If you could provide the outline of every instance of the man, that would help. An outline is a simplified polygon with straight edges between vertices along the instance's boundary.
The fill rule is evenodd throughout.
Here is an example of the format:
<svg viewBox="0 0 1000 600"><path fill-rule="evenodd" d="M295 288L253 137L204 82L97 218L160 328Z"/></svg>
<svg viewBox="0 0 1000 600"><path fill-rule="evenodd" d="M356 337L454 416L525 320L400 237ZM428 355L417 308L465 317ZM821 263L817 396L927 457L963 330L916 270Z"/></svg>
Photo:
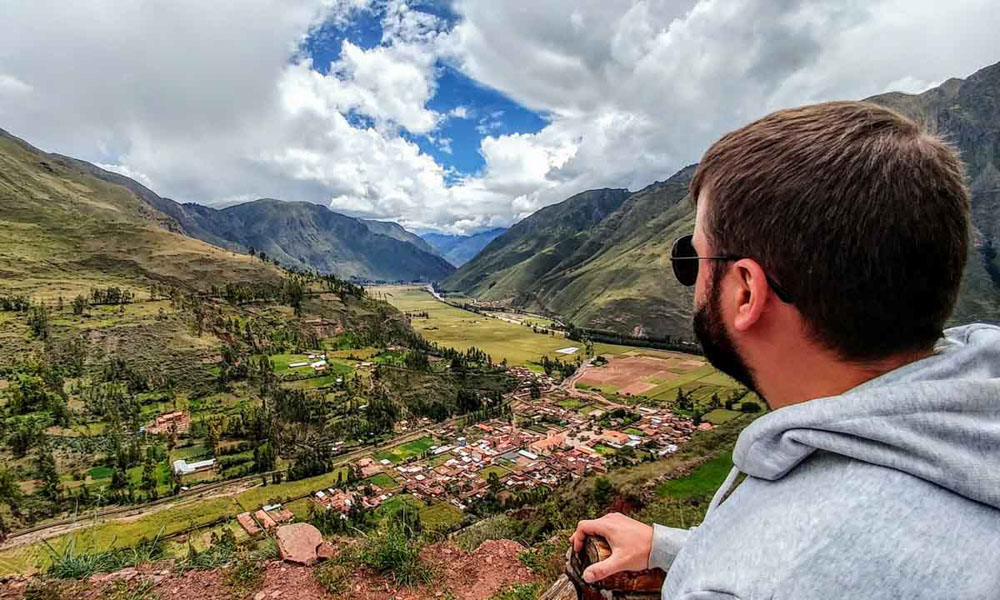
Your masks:
<svg viewBox="0 0 1000 600"><path fill-rule="evenodd" d="M590 567L583 577L592 582L619 571L659 567L667 571L662 598L693 600L769 598L1000 598L1000 328L978 323L941 332L956 300L969 247L969 198L959 157L951 147L893 111L869 103L837 102L779 111L723 137L705 153L690 187L697 209L694 236L677 241L672 258L678 280L695 288L695 331L711 363L760 394L773 410L742 431L733 454L736 467L716 494L702 525L691 531L646 525L617 514L581 523L571 539L577 550L588 532L606 536L613 550L611 557ZM740 471L747 477L733 487Z"/></svg>

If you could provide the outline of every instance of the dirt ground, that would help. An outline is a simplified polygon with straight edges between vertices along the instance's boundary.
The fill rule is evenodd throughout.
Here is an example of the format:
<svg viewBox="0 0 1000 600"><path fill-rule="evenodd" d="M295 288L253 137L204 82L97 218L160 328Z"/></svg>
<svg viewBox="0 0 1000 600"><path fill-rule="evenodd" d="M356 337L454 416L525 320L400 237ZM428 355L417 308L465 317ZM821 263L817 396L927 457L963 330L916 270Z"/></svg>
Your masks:
<svg viewBox="0 0 1000 600"><path fill-rule="evenodd" d="M585 384L597 386L604 385L613 385L621 389L637 383L643 383L642 378L651 377L663 380L674 379L680 375L667 369L688 369L681 360L656 358L641 356L633 356L624 358L611 357L607 365L599 367L589 366L585 373L578 381ZM653 385L647 389L652 389Z"/></svg>
<svg viewBox="0 0 1000 600"><path fill-rule="evenodd" d="M353 573L338 594L327 593L314 577L314 567L305 567L273 561L266 564L264 582L259 589L245 596L249 600L327 600L333 598L350 598L360 600L436 600L449 597L459 600L486 600L496 593L518 583L529 583L537 579L517 557L524 549L520 544L507 540L486 541L473 552L465 552L446 543L434 544L424 549L422 556L436 574L430 584L400 589L393 588L387 579L364 571ZM61 598L76 600L100 600L119 597L115 594L124 588L133 589L143 581L152 581L152 587L147 592L162 600L219 600L235 598L222 569L203 570L178 573L171 571L169 562L127 569L116 573L96 575L85 581L63 582L49 582L48 589L57 594L51 596L26 593L33 584L37 589L39 579L16 578L0 584L0 599L24 599L28 597Z"/></svg>

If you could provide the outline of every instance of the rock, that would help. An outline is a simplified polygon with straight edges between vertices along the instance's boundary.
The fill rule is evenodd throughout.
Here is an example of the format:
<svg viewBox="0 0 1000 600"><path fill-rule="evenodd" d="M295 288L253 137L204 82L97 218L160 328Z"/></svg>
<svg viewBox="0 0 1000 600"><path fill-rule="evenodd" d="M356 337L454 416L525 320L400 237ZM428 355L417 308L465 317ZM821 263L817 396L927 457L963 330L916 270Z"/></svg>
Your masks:
<svg viewBox="0 0 1000 600"><path fill-rule="evenodd" d="M337 553L337 549L333 544L324 541L317 549L317 557L319 561L323 561L331 559L335 557Z"/></svg>
<svg viewBox="0 0 1000 600"><path fill-rule="evenodd" d="M266 597L266 593L262 591L258 592L254 595L253 600L262 600Z"/></svg>
<svg viewBox="0 0 1000 600"><path fill-rule="evenodd" d="M315 527L307 523L297 523L288 525L282 525L276 529L277 542L281 557L284 561L311 566L317 562L317 549L323 542L322 533Z"/></svg>

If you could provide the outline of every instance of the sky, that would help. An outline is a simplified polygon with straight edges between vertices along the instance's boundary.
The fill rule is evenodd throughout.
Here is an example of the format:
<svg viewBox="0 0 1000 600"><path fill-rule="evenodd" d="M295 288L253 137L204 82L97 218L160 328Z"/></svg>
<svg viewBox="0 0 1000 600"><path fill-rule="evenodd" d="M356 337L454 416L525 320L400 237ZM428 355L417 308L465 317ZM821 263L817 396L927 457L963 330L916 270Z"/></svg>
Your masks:
<svg viewBox="0 0 1000 600"><path fill-rule="evenodd" d="M123 3L115 0L5 2L0 19L0 127L43 149L80 158L139 180L162 196L219 207L264 197L319 203L347 215L395 221L416 232L471 233L516 222L539 209L588 189L604 187L639 189L692 163L722 134L776 109L827 100L861 98L888 91L918 92L1000 61L1000 15L992 0L502 0L170 0Z"/></svg>

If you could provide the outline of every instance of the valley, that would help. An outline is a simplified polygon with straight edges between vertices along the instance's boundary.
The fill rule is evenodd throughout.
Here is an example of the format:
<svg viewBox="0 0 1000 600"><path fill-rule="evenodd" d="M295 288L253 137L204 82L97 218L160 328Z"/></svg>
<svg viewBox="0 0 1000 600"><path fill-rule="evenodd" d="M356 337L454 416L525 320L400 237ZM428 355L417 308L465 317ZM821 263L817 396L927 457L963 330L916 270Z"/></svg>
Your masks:
<svg viewBox="0 0 1000 600"><path fill-rule="evenodd" d="M732 397L748 404L756 401L727 380L706 378L713 371L695 356L594 343L564 357L556 351L574 346L550 320L519 314L486 317L443 303L422 286L359 288L329 278L303 281L305 299L297 310L267 298L242 304L207 297L199 310L136 288L133 300L115 305L88 304L78 315L71 304L50 299L45 349L81 333L97 336L131 358L116 364L120 373L93 372L85 364L61 382L69 417L57 423L52 409L40 407L6 422L14 427L42 426L23 454L6 449L9 512L4 513L8 534L0 552L0 575L51 570L75 554L105 553L158 540L160 556L182 560L192 552L207 552L224 536L240 544L255 543L261 532L239 524L268 505L275 518L314 521L319 510L337 510L358 524L377 522L402 510L414 510L424 529L442 534L467 527L515 502L528 506L545 498L537 495L580 479L670 456L700 429L747 414L721 406ZM595 382L632 360L658 361L673 371L631 372L636 379L679 374L670 394L618 394L616 387ZM410 415L385 429L358 434L350 413L378 400L379 381ZM500 377L505 383L476 383L477 390L458 400L476 405L451 409L434 418L421 415L411 386L418 382L420 402L448 402L452 368L462 368L466 379ZM8 409L28 394L26 370L51 374L54 354L41 351L47 366L8 362L1 382ZM4 343L32 347L28 310L0 312ZM268 347L265 373L233 354L237 321L254 331L243 341ZM93 390L106 388L120 376L137 386L132 397L122 381L123 398L101 397L111 410L95 411ZM247 429L256 405L278 413L268 438ZM307 326L306 335L273 345L290 321ZM380 335L368 329L387 317L399 328ZM166 360L172 365L156 379L143 368ZM211 462L207 470L177 472L179 463ZM409 321L427 342L416 342L401 328ZM435 359L436 347L455 347L451 360ZM52 466L41 472L37 464L51 456ZM425 350L430 363L411 364ZM493 398L471 399L492 387ZM351 497L364 509L347 510ZM148 346L151 331L161 343Z"/></svg>

